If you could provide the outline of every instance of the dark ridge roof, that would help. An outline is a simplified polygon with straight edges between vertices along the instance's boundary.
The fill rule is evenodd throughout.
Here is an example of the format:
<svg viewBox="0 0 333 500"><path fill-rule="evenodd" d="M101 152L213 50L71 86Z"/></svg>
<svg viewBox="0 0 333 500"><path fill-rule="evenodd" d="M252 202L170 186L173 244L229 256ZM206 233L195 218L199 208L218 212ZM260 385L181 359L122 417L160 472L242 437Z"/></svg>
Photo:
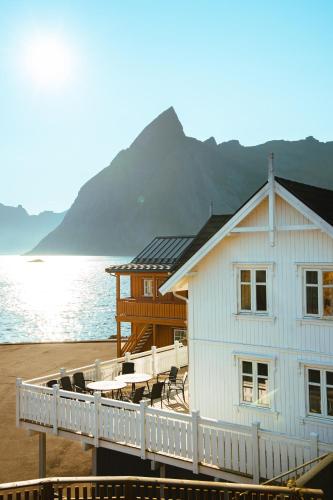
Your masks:
<svg viewBox="0 0 333 500"><path fill-rule="evenodd" d="M176 264L186 249L194 239L194 236L166 236L162 237L155 237L129 264L112 265L105 270L110 273L114 272L125 271L142 272L147 271L151 272L166 271L170 271Z"/></svg>
<svg viewBox="0 0 333 500"><path fill-rule="evenodd" d="M333 225L333 191L326 189L317 187L286 179L278 177L275 177L276 181L285 188L298 199L323 219L331 225Z"/></svg>
<svg viewBox="0 0 333 500"><path fill-rule="evenodd" d="M235 214L223 214L221 215L212 215L201 229L182 255L175 266L173 267L172 272L174 272L184 265L201 247L223 227L231 218Z"/></svg>

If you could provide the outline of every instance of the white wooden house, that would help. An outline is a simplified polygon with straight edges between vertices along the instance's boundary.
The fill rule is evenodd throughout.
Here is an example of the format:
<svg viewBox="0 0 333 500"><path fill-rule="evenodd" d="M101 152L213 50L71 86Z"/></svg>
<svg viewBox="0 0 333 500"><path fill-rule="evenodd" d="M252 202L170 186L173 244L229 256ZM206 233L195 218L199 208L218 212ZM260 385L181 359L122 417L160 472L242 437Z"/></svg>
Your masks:
<svg viewBox="0 0 333 500"><path fill-rule="evenodd" d="M271 160L269 181L257 192L161 287L161 293L188 289L189 381L190 406L207 417L248 426L256 422L266 429L294 437L318 439L327 443L333 443L333 191L322 189L275 177Z"/></svg>

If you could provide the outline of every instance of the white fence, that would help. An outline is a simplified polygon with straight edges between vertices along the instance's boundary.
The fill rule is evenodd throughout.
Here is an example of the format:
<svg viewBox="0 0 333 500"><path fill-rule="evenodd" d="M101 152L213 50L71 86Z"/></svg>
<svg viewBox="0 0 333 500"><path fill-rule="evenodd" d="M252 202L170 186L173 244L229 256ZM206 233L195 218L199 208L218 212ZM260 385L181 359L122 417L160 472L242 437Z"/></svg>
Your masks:
<svg viewBox="0 0 333 500"><path fill-rule="evenodd" d="M109 443L117 443L130 453L136 448L142 458L158 455L158 460L167 463L170 458L178 462L179 467L191 468L195 474L201 471L215 475L220 470L249 477L257 484L261 478L269 479L302 464L312 458L332 450L330 446L318 442L317 435L312 435L310 440L295 438L262 430L258 423L248 427L201 417L196 410L189 414L184 414L148 406L143 400L140 405L104 398L98 392L93 395L75 393L61 390L56 386L49 388L45 386L46 382L63 374L63 369L59 373L24 382L17 380L17 425L21 426L21 422L41 426L41 431L49 430L56 434L61 430L80 435L82 439L92 442L96 446L105 446ZM177 345L150 351L129 357L136 362L136 370L155 374L169 369L172 364L183 366L187 364L187 348ZM93 365L65 372L69 375L76 371L84 371L86 378L101 379L109 379L118 374L123 358L105 362L98 362Z"/></svg>

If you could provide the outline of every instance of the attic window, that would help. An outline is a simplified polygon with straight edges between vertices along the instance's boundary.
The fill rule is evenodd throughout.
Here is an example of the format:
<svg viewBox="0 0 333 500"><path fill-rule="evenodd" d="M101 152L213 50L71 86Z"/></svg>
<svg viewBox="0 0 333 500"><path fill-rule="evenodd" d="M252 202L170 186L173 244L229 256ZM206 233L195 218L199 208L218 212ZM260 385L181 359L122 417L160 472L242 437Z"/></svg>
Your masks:
<svg viewBox="0 0 333 500"><path fill-rule="evenodd" d="M268 313L267 296L267 269L262 268L258 269L254 268L239 268L239 282L238 313Z"/></svg>
<svg viewBox="0 0 333 500"><path fill-rule="evenodd" d="M305 291L304 296L304 315L309 316L323 318L333 318L333 270L325 269L306 269L304 273L304 285Z"/></svg>

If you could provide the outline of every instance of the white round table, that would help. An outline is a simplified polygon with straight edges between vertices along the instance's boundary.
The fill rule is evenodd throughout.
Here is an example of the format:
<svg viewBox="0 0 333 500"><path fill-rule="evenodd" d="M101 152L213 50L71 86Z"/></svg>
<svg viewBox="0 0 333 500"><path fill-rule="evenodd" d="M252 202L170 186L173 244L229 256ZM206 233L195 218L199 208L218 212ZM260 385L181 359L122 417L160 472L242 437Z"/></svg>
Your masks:
<svg viewBox="0 0 333 500"><path fill-rule="evenodd" d="M114 395L114 390L118 390L118 391L122 389L127 385L125 381L115 380L104 380L102 381L90 382L87 386L88 389L96 391L100 391L101 393L112 392L112 399Z"/></svg>
<svg viewBox="0 0 333 500"><path fill-rule="evenodd" d="M132 384L132 390L134 393L135 389L135 384L138 383L142 383L146 382L147 383L148 391L149 389L148 381L152 379L152 375L151 375L144 373L132 373L130 374L119 375L115 377L115 380L118 381Z"/></svg>

